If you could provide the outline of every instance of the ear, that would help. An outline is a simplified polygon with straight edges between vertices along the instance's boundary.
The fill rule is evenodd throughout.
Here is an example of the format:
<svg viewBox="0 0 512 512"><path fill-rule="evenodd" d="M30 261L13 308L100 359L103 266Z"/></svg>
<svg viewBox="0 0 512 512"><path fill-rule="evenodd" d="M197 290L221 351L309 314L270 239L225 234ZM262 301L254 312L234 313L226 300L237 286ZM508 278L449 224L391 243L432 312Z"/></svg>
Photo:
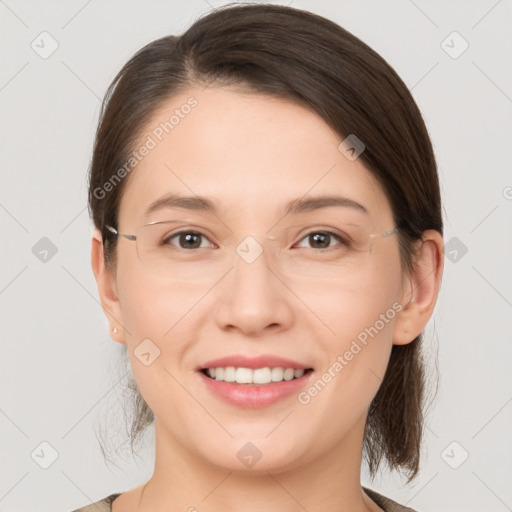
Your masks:
<svg viewBox="0 0 512 512"><path fill-rule="evenodd" d="M436 303L442 277L444 262L444 247L442 235L438 231L432 230L426 230L418 244L417 256L413 256L413 268L405 280L401 301L403 308L396 317L393 334L393 345L403 345L412 342L424 329L431 317Z"/></svg>
<svg viewBox="0 0 512 512"><path fill-rule="evenodd" d="M122 325L122 314L119 300L117 294L115 276L111 270L106 267L104 256L104 249L101 232L95 227L92 236L91 259L91 264L96 281L102 307L109 323L109 333L113 340L121 343L125 343L125 331ZM115 328L117 332L113 332Z"/></svg>

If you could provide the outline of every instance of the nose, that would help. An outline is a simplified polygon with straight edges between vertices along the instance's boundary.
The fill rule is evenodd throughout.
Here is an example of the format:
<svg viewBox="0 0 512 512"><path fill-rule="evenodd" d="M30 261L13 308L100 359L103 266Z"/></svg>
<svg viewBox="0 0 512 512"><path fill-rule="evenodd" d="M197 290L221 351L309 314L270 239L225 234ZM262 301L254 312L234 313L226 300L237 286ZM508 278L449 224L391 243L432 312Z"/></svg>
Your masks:
<svg viewBox="0 0 512 512"><path fill-rule="evenodd" d="M272 250L268 243L260 244L256 239L260 241L268 237L255 237L248 237L238 246L231 271L225 276L217 290L218 298L215 313L217 325L224 330L237 330L248 336L264 336L271 332L275 333L289 328L293 320L293 312L290 303L290 299L293 295L272 267Z"/></svg>

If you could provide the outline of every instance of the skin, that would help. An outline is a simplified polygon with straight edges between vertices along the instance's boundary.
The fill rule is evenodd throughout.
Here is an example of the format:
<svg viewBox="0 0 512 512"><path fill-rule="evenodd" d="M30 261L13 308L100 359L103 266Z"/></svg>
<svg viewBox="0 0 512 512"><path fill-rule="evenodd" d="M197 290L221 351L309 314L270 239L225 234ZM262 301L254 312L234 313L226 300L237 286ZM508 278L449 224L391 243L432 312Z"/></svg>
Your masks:
<svg viewBox="0 0 512 512"><path fill-rule="evenodd" d="M119 329L112 339L128 346L133 374L141 393L155 415L156 454L154 471L138 508L142 486L122 494L113 504L114 512L179 510L222 511L229 510L290 512L305 509L310 512L330 510L357 512L382 510L361 489L360 478L363 431L368 408L383 378L393 344L409 344L424 328L432 315L439 289L443 263L443 239L437 231L426 231L414 269L409 275L401 269L396 234L374 245L372 256L341 278L318 282L302 275L279 280L270 269L277 267L263 238L257 238L268 255L248 264L240 258L231 259L232 270L221 279L181 281L160 279L141 266L134 242L119 238L116 271L111 273L105 266L100 232L95 229L92 240L92 264L103 308L112 327ZM171 99L157 111L140 140L192 95L199 103L137 166L129 177L120 206L118 231L131 234L142 222L143 209L168 192L203 195L216 199L222 207L218 217L206 213L168 210L148 220L180 217L211 233L223 251L232 251L248 235L264 236L272 227L308 221L307 233L295 231L289 241L295 243L317 227L335 227L334 216L348 213L348 208L327 208L296 219L281 216L284 204L305 195L340 194L362 203L370 213L366 219L380 234L394 227L391 207L380 185L359 159L350 162L337 148L342 139L317 114L289 101L223 87L193 88ZM247 409L227 404L208 390L194 370L205 361L235 353L248 355L271 354L294 359L314 367L314 381L348 349L355 336L398 301L404 307L307 406L299 403L295 394L265 408ZM144 338L150 338L162 351L150 366L144 366L132 353ZM257 446L263 457L251 468L246 468L235 455L248 441Z"/></svg>

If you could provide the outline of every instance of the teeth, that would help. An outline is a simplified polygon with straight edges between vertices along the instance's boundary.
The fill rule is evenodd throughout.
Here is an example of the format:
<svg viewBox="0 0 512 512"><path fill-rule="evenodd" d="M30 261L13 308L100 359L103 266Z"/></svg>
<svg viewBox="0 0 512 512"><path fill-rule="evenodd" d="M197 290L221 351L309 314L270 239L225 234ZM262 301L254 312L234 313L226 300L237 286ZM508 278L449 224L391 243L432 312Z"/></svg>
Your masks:
<svg viewBox="0 0 512 512"><path fill-rule="evenodd" d="M229 382L235 382L236 376L235 368L233 367L226 367L224 370L224 381ZM221 378L217 379L220 380L220 379Z"/></svg>
<svg viewBox="0 0 512 512"><path fill-rule="evenodd" d="M217 368L210 368L206 370L207 375L214 379L219 381L234 382L241 384L269 384L272 382L277 382L293 380L295 378L299 378L304 375L305 369L298 369L278 367L271 368L267 367L255 369L251 369L242 367L219 367Z"/></svg>

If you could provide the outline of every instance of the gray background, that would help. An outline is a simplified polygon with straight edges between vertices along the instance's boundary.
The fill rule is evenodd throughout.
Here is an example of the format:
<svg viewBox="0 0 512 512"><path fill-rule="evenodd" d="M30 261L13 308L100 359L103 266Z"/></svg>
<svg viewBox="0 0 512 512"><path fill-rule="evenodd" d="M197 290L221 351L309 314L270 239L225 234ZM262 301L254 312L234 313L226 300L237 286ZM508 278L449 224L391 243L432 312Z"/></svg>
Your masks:
<svg viewBox="0 0 512 512"><path fill-rule="evenodd" d="M183 30L198 16L225 1L31 1L0 0L1 45L0 110L2 150L0 209L2 236L0 295L2 341L0 419L0 511L66 511L138 485L150 477L153 468L152 429L146 437L147 445L136 460L127 455L122 429L114 420L121 417L126 373L117 368L120 346L110 340L90 264L90 237L92 230L86 207L86 176L102 95L117 72L136 50L153 39ZM439 355L440 389L428 416L421 476L408 488L400 476L384 474L371 483L363 471L362 482L422 512L512 511L512 475L510 426L512 422L511 329L512 287L510 222L512 206L511 144L512 138L511 1L294 1L286 3L329 17L361 38L388 60L410 88L427 122L438 160L445 215L446 266L439 301L426 335L433 369ZM126 457L109 466L104 463L95 433L99 419L110 424L109 435ZM51 50L51 39L39 35L46 30L59 46L47 59L35 51ZM58 251L41 261L48 244L47 237ZM470 46L458 57L465 40Z"/></svg>

